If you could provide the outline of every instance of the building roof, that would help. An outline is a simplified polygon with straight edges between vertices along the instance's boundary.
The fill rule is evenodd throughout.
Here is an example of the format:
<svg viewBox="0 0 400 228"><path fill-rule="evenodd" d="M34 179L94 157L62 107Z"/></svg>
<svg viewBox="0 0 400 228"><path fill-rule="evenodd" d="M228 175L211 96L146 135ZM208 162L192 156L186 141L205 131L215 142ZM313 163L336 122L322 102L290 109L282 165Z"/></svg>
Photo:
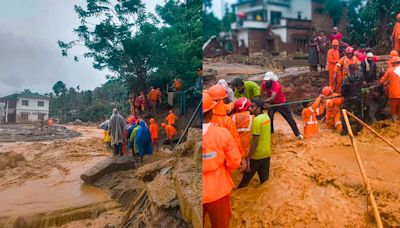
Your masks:
<svg viewBox="0 0 400 228"><path fill-rule="evenodd" d="M18 93L10 95L3 97L0 98L0 101L14 100L18 100L20 98L27 98L44 99L51 99L48 97L43 95L37 94L39 93L25 92L20 92L22 93Z"/></svg>

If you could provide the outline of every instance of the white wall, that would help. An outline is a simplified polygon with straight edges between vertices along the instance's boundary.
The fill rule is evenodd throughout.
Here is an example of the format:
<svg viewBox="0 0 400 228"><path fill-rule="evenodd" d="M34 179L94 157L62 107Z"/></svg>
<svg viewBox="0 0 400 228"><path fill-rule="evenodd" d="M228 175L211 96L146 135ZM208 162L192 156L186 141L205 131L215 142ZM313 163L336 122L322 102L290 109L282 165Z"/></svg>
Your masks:
<svg viewBox="0 0 400 228"><path fill-rule="evenodd" d="M17 117L17 122L25 121L26 120L21 120L21 113L28 113L28 121L34 122L35 121L39 121L38 118L38 113L42 113L45 114L44 119L45 120L49 119L48 118L49 108L49 100L47 99L43 99L25 98L19 97L18 99L16 111ZM22 100L29 100L29 106L22 106ZM44 102L44 106L38 106L38 101L42 101Z"/></svg>
<svg viewBox="0 0 400 228"><path fill-rule="evenodd" d="M248 47L249 47L248 38L248 31L245 29L243 29L239 31L237 35L237 37L239 44L238 44L239 46L239 48L242 42L241 40L244 40L245 46Z"/></svg>
<svg viewBox="0 0 400 228"><path fill-rule="evenodd" d="M271 29L273 33L279 36L280 36L280 37L282 41L282 42L286 43L287 41L287 28L285 27L281 27L283 28L279 28Z"/></svg>
<svg viewBox="0 0 400 228"><path fill-rule="evenodd" d="M297 11L302 11L302 19L312 20L312 0L292 0L291 3L291 9L289 13L290 16L287 17L291 18L297 18Z"/></svg>

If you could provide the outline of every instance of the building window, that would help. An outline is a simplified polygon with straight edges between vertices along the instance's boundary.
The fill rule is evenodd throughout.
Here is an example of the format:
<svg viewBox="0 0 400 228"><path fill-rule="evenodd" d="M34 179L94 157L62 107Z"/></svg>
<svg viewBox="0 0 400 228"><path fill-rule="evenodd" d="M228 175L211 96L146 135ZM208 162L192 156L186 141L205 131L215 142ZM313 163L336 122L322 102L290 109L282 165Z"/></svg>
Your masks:
<svg viewBox="0 0 400 228"><path fill-rule="evenodd" d="M28 118L29 114L27 113L21 113L21 119L24 120L28 120Z"/></svg>
<svg viewBox="0 0 400 228"><path fill-rule="evenodd" d="M44 120L45 114L41 113L39 113L38 116L38 120Z"/></svg>
<svg viewBox="0 0 400 228"><path fill-rule="evenodd" d="M22 106L29 106L29 100L22 100Z"/></svg>
<svg viewBox="0 0 400 228"><path fill-rule="evenodd" d="M281 21L282 14L281 12L271 11L271 25L279 25L280 23L280 19Z"/></svg>
<svg viewBox="0 0 400 228"><path fill-rule="evenodd" d="M38 101L38 106L40 107L44 107L44 101Z"/></svg>

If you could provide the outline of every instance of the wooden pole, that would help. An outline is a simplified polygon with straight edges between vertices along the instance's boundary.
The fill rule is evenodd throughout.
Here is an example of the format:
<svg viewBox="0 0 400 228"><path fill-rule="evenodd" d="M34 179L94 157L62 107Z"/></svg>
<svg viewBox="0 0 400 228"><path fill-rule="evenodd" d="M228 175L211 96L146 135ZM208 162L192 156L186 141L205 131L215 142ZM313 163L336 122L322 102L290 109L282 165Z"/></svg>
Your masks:
<svg viewBox="0 0 400 228"><path fill-rule="evenodd" d="M390 146L396 150L396 151L400 153L400 149L398 148L393 144L377 132L364 122L358 118L353 114L347 111L346 111L349 116L353 118L367 129L373 133L385 142Z"/></svg>
<svg viewBox="0 0 400 228"><path fill-rule="evenodd" d="M381 219L379 212L369 181L362 163L361 158L359 154L357 145L355 141L354 137L349 120L348 118L346 109L342 109L342 113L344 118L351 141L353 149L354 152L357 160L358 165L360 169L365 186L366 184L367 192L368 193L373 209L377 227L379 228L383 228L382 222Z"/></svg>
<svg viewBox="0 0 400 228"><path fill-rule="evenodd" d="M144 197L146 193L146 189L144 189L136 199L130 206L121 223L119 226L120 228L125 227L125 226L129 219L131 214L132 214L132 212L140 200Z"/></svg>

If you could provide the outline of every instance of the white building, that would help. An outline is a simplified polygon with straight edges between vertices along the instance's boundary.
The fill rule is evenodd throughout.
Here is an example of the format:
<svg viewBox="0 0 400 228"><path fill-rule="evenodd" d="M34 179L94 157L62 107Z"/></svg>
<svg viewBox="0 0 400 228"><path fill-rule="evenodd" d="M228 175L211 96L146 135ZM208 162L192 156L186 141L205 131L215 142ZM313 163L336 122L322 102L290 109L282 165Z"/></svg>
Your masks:
<svg viewBox="0 0 400 228"><path fill-rule="evenodd" d="M252 53L264 51L271 52L289 51L290 52L305 48L308 39L309 31L312 27L311 21L313 16L313 0L239 0L233 6L237 15L237 21L231 24L231 28L234 32L235 36L235 40L234 47L240 52L241 47L246 52ZM288 50L281 50L283 48Z"/></svg>
<svg viewBox="0 0 400 228"><path fill-rule="evenodd" d="M7 123L21 123L36 122L48 119L49 111L49 98L46 96L40 95L36 93L22 93L18 94L15 94L0 98L0 102L5 104L3 117L0 122Z"/></svg>

